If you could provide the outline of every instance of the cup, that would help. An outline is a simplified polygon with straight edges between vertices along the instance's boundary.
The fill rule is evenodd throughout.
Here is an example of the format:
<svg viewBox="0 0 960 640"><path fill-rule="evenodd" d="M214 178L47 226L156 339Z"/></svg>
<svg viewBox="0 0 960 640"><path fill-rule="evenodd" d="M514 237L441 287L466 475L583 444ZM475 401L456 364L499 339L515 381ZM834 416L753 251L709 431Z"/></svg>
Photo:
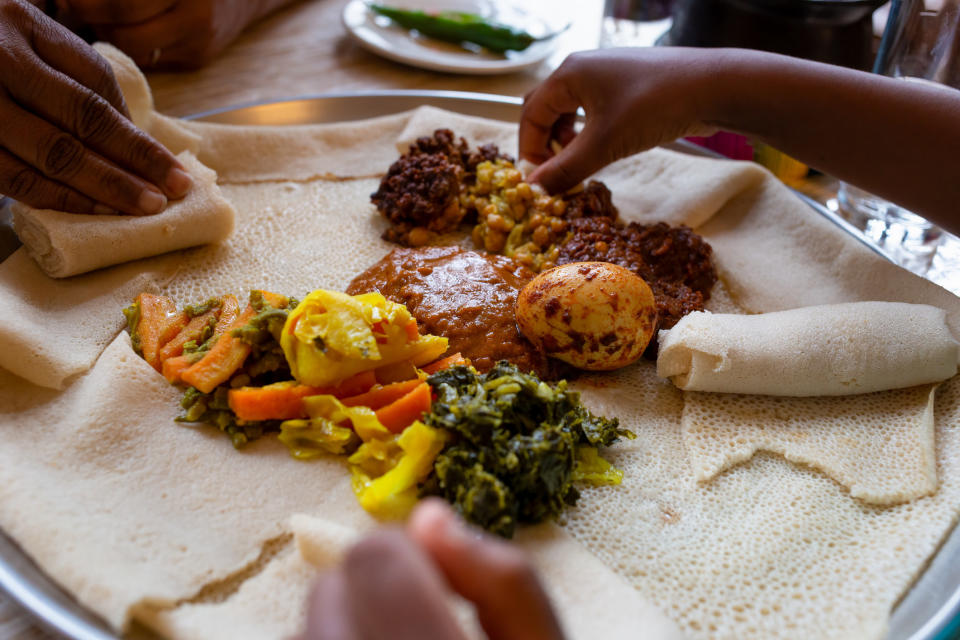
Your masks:
<svg viewBox="0 0 960 640"><path fill-rule="evenodd" d="M960 89L960 0L892 0L890 14L881 41L873 72L910 81L934 82ZM838 200L845 213L856 218L868 218L865 228L872 229L873 240L890 253L893 258L908 268L919 273L925 273L930 267L937 251L946 236L939 228L915 213L847 183L840 183Z"/></svg>
<svg viewBox="0 0 960 640"><path fill-rule="evenodd" d="M604 0L604 13L600 41L600 47L645 46L650 46L669 29L671 23L670 16L674 0Z"/></svg>

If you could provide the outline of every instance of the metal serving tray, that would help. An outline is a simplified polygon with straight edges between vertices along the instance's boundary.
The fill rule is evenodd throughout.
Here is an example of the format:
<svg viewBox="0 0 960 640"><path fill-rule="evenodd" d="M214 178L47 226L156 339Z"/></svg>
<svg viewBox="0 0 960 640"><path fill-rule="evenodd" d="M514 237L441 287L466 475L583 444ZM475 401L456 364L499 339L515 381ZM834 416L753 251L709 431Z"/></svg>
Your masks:
<svg viewBox="0 0 960 640"><path fill-rule="evenodd" d="M425 104L461 113L514 122L518 122L522 100L517 98L488 94L442 91L375 91L316 95L288 100L242 105L197 114L187 119L238 125L282 125L338 122L364 119L408 110ZM946 640L960 636L960 528L955 527L920 577L895 608L889 623L888 640ZM79 605L52 580L9 538L0 531L0 587L15 601L35 615L39 623L51 630L76 640L116 640L116 636L104 622ZM817 202L798 193L799 197L816 211L881 255L885 255L856 228ZM711 151L681 141L668 146L675 150L698 155L715 156ZM150 633L136 628L130 636L139 638L152 637ZM0 210L0 227L4 220Z"/></svg>

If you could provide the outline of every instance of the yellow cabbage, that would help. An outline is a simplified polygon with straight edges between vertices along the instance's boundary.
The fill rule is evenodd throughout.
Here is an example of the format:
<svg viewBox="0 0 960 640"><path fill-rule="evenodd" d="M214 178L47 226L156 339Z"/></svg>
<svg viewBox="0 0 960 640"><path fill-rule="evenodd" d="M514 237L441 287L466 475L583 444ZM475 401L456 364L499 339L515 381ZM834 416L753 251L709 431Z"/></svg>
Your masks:
<svg viewBox="0 0 960 640"><path fill-rule="evenodd" d="M428 335L419 336L412 330L416 322L404 306L387 300L377 292L352 296L335 291L317 290L308 295L289 315L283 329L280 343L294 377L303 384L314 386L334 385L360 372L407 361L414 365L423 365L436 359L447 350L447 338Z"/></svg>

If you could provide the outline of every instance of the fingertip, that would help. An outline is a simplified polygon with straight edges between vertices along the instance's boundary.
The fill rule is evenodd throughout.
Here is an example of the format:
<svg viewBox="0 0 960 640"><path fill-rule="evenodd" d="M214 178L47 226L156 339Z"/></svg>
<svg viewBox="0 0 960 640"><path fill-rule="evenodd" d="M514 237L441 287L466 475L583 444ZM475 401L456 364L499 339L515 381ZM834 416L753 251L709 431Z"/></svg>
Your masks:
<svg viewBox="0 0 960 640"><path fill-rule="evenodd" d="M544 163L540 163L527 177L527 181L531 183L540 184L542 169Z"/></svg>
<svg viewBox="0 0 960 640"><path fill-rule="evenodd" d="M578 182L570 178L568 172L564 170L562 165L557 160L557 156L554 157L540 165L537 169L533 171L529 177L529 181L540 185L547 193L552 194L562 193L566 191Z"/></svg>
<svg viewBox="0 0 960 640"><path fill-rule="evenodd" d="M192 178L184 169L177 167L173 167L168 173L165 182L165 187L168 195L172 198L176 199L181 198L187 194L193 184Z"/></svg>
<svg viewBox="0 0 960 640"><path fill-rule="evenodd" d="M437 541L449 535L451 528L455 528L460 526L455 514L446 502L436 497L431 497L420 502L412 514L407 525L408 534L413 540L431 552L435 549Z"/></svg>
<svg viewBox="0 0 960 640"><path fill-rule="evenodd" d="M167 204L167 198L160 192L152 188L146 188L142 190L137 202L137 206L142 213L148 215L154 215L163 211Z"/></svg>

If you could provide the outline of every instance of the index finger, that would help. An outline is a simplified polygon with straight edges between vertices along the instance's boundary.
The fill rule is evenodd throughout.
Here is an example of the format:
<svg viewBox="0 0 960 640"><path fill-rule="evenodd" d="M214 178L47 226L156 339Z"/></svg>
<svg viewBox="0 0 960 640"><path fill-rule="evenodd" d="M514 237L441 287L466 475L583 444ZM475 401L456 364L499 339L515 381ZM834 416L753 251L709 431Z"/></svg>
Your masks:
<svg viewBox="0 0 960 640"><path fill-rule="evenodd" d="M504 542L471 531L461 524L450 508L438 499L429 499L422 502L413 514L408 525L409 536L424 548L445 576L451 588L475 605L478 618L489 640L511 640L519 637L528 640L562 640L564 636L548 598L532 566L520 550Z"/></svg>
<svg viewBox="0 0 960 640"><path fill-rule="evenodd" d="M103 98L64 74L47 66L38 59L27 61L27 71L34 79L29 85L10 87L10 94L19 104L50 123L69 133L86 146L117 166L149 181L171 198L181 198L190 188L191 180L175 157L150 135L138 128ZM51 101L50 96L58 98Z"/></svg>
<svg viewBox="0 0 960 640"><path fill-rule="evenodd" d="M554 127L561 120L575 118L576 111L581 105L581 101L574 93L564 78L562 67L525 97L520 121L519 136L519 156L537 164L542 163L552 155L549 146Z"/></svg>

